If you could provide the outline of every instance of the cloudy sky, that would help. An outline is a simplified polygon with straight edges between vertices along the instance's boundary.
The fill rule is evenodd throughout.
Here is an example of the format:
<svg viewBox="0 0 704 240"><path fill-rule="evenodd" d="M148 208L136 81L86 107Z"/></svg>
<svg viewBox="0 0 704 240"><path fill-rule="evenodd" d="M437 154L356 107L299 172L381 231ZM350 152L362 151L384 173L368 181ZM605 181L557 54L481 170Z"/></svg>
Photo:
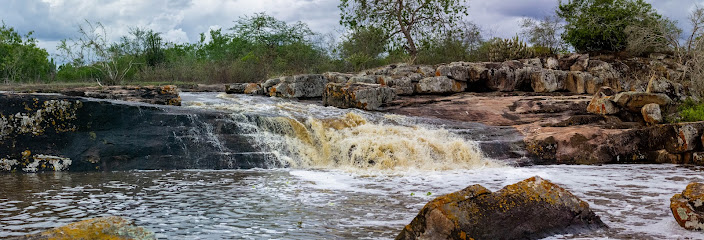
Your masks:
<svg viewBox="0 0 704 240"><path fill-rule="evenodd" d="M161 33L168 41L181 42L193 42L199 40L199 34L215 28L229 28L240 17L259 12L265 12L281 20L289 22L301 21L306 23L316 32L337 35L344 30L338 23L340 12L337 8L339 1L335 0L146 0L0 0L0 18L7 25L15 28L22 33L35 30L35 37L40 40L40 45L51 53L55 52L55 46L59 40L74 37L77 33L77 25L85 20L102 22L108 30L108 35L114 39L127 34L129 27L139 26L149 28ZM504 0L498 1L468 0L470 7L470 18L483 29L485 36L512 37L519 31L519 20L524 17L538 18L551 13L557 4L557 0ZM679 21L682 29L688 29L685 18L696 3L703 4L703 0L648 0L661 14Z"/></svg>

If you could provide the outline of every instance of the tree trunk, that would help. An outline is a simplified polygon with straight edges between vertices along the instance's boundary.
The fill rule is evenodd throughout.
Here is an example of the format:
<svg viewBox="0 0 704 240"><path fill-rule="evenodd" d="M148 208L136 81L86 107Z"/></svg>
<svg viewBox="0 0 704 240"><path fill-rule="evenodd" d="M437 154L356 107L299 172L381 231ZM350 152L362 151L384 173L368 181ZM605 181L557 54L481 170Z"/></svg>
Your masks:
<svg viewBox="0 0 704 240"><path fill-rule="evenodd" d="M401 31L404 35L407 41L407 48L409 55L413 58L411 59L415 59L417 54L417 48L410 33L410 29L409 28L403 20L402 16L403 8L403 0L397 0L398 4L398 10L396 15Z"/></svg>

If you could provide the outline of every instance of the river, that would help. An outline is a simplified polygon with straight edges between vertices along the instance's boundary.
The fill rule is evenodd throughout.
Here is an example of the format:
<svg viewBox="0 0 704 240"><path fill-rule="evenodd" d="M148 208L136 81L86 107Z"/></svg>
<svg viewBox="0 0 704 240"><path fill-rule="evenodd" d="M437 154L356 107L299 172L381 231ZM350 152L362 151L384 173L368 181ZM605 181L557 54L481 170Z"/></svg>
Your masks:
<svg viewBox="0 0 704 240"><path fill-rule="evenodd" d="M702 233L686 231L677 225L669 209L669 197L683 190L690 181L704 181L703 168L666 165L545 166L517 167L516 163L524 160L514 145L517 137L510 129L478 125L329 108L310 103L299 103L277 99L211 94L183 94L186 107L228 112L262 150L270 154L278 167L270 169L99 172L81 173L67 172L0 175L0 237L18 236L88 218L111 215L127 217L155 232L161 239L392 239L412 220L425 203L440 195L456 191L473 184L480 184L493 191L536 175L552 181L585 200L610 228L602 231L551 237L557 239L699 239ZM220 144L211 136L202 136L213 144Z"/></svg>

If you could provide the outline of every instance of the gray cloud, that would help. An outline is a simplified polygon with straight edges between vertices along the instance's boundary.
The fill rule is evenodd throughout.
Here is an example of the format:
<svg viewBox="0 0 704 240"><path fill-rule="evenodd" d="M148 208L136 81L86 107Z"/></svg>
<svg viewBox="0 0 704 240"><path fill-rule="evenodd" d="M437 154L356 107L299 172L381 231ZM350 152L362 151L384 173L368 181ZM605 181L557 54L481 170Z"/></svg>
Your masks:
<svg viewBox="0 0 704 240"><path fill-rule="evenodd" d="M95 1L73 0L4 0L0 12L0 17L8 25L23 33L33 30L41 45L51 52L57 41L75 36L77 32L77 25L86 20L103 23L108 30L111 38L116 39L128 33L130 27L146 27L162 33L167 40L179 42L196 42L199 38L199 34L214 28L230 28L238 18L260 12L265 12L287 22L301 21L307 23L315 32L339 34L342 28L338 24L340 12L337 8L339 1L331 0L159 0L142 1L122 0L99 0ZM470 19L479 25L488 37L511 37L520 31L519 20L524 17L539 18L553 13L558 0L511 0L497 1L469 0L470 10ZM665 1L647 0L663 15L679 21L681 28L687 30L686 15L698 1L692 0L671 0Z"/></svg>

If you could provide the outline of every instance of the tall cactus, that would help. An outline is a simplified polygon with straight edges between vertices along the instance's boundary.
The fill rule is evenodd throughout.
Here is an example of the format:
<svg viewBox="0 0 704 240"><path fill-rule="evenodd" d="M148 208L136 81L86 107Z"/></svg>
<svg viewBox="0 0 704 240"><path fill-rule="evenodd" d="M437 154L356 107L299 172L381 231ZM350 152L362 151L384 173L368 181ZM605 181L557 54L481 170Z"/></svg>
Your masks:
<svg viewBox="0 0 704 240"><path fill-rule="evenodd" d="M535 53L533 48L529 47L526 43L519 40L518 35L513 38L509 39L495 39L489 46L488 54L489 56L489 60L494 62L534 57Z"/></svg>

